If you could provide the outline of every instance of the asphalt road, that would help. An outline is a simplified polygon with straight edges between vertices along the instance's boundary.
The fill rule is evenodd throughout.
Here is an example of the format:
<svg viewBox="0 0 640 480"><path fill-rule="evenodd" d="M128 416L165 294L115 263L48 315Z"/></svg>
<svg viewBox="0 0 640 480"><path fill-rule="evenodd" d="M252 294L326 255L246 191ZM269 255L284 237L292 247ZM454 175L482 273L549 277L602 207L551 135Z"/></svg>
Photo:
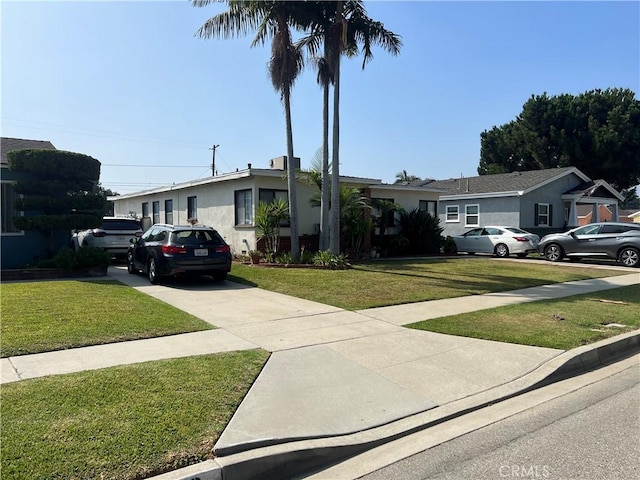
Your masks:
<svg viewBox="0 0 640 480"><path fill-rule="evenodd" d="M477 480L492 479L568 479L619 480L640 479L640 364L636 361L628 369L553 399L385 467L360 478L368 480L407 479Z"/></svg>

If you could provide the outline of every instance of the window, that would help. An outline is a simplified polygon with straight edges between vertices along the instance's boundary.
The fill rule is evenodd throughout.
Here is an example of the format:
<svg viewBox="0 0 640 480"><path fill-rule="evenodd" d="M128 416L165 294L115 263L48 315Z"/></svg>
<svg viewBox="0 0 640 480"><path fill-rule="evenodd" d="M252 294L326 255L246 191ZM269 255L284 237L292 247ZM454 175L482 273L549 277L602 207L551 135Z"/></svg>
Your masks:
<svg viewBox="0 0 640 480"><path fill-rule="evenodd" d="M394 199L386 198L372 198L372 204L375 205L377 200L379 206L381 202L385 204L383 208L387 210L386 213L387 217L385 221L385 227L395 227L395 210L391 207L395 206ZM375 218L380 219L381 224L382 211L382 207L378 206L374 208L372 213Z"/></svg>
<svg viewBox="0 0 640 480"><path fill-rule="evenodd" d="M17 233L21 231L16 228L13 221L13 217L20 214L16 209L16 203L18 196L15 192L11 183L1 183L1 197L0 202L2 210L1 211L1 233Z"/></svg>
<svg viewBox="0 0 640 480"><path fill-rule="evenodd" d="M189 196L191 197L187 197L187 219L197 219L197 197L195 196Z"/></svg>
<svg viewBox="0 0 640 480"><path fill-rule="evenodd" d="M465 226L479 226L479 205L465 205Z"/></svg>
<svg viewBox="0 0 640 480"><path fill-rule="evenodd" d="M142 205L142 218L149 217L149 206L148 202L143 202Z"/></svg>
<svg viewBox="0 0 640 480"><path fill-rule="evenodd" d="M534 226L552 226L552 206L549 204L540 203L535 205L535 217Z"/></svg>
<svg viewBox="0 0 640 480"><path fill-rule="evenodd" d="M155 200L152 204L153 212L153 224L160 223L160 202Z"/></svg>
<svg viewBox="0 0 640 480"><path fill-rule="evenodd" d="M459 206L457 205L451 205L446 207L446 222L459 222Z"/></svg>
<svg viewBox="0 0 640 480"><path fill-rule="evenodd" d="M424 210L428 213L433 217L436 218L437 210L437 202L435 201L430 201L420 200L419 203L419 208L420 210Z"/></svg>
<svg viewBox="0 0 640 480"><path fill-rule="evenodd" d="M252 210L252 192L251 188L246 190L241 190L235 191L235 221L236 225L253 225Z"/></svg>
<svg viewBox="0 0 640 480"><path fill-rule="evenodd" d="M264 202L268 204L272 202L273 200L277 199L281 199L288 203L288 190L263 189L259 189L259 201Z"/></svg>
<svg viewBox="0 0 640 480"><path fill-rule="evenodd" d="M167 199L169 200L165 200L164 206L165 214L165 223L172 225L173 223L173 204L172 199Z"/></svg>

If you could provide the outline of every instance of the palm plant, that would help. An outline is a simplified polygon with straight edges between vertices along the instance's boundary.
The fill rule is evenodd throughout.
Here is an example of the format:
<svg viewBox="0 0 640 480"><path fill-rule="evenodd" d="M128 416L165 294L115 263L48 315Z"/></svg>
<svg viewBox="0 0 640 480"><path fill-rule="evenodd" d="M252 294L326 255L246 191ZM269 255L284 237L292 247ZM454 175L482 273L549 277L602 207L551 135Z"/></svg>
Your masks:
<svg viewBox="0 0 640 480"><path fill-rule="evenodd" d="M303 2L269 1L250 1L228 0L229 9L207 20L195 34L202 38L221 37L228 38L246 34L250 30L255 30L256 34L251 46L265 43L268 38L272 38L271 55L268 67L273 86L280 95L285 111L287 154L288 191L291 245L291 252L294 259L299 258L298 217L295 167L293 161L294 157L290 99L292 87L303 66L303 57L300 51L292 42L290 25L309 25L304 15L305 10ZM193 5L200 7L210 4L214 0L193 0Z"/></svg>
<svg viewBox="0 0 640 480"><path fill-rule="evenodd" d="M340 192L339 183L339 108L340 86L340 58L343 53L351 56L359 54L362 45L363 62L362 69L373 57L371 46L376 43L394 55L398 54L402 43L399 36L385 29L382 23L373 21L368 16L361 0L304 2L314 5L311 8L315 14L310 34L301 40L300 44L305 46L311 55L317 57L321 43L323 47L323 59L317 62L319 69L318 80L323 87L323 202L322 212L326 212L328 196L328 136L329 84L334 83L332 148L331 205L338 205ZM336 255L340 250L340 213L338 209L331 209L330 234L329 248ZM321 230L327 226L321 222Z"/></svg>

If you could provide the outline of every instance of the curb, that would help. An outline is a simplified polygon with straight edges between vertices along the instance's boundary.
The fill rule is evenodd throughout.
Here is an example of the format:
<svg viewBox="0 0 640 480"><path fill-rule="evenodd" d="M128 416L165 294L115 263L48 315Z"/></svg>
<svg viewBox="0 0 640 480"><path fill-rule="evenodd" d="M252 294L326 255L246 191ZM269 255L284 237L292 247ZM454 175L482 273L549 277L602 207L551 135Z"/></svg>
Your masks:
<svg viewBox="0 0 640 480"><path fill-rule="evenodd" d="M336 463L367 450L475 411L572 376L576 376L640 352L640 329L589 345L566 351L517 379L482 392L437 407L433 409L380 426L351 434L326 438L295 441L259 448L221 457L158 476L153 480L247 480L269 478L291 478L332 463Z"/></svg>

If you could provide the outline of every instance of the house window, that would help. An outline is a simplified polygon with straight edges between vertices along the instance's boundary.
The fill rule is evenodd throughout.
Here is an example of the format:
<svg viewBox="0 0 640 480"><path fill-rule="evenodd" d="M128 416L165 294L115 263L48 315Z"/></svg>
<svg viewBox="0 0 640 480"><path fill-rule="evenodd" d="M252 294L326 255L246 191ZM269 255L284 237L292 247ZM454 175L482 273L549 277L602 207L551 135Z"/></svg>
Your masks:
<svg viewBox="0 0 640 480"><path fill-rule="evenodd" d="M235 191L235 225L253 225L252 210L252 192L251 188L246 190L241 190Z"/></svg>
<svg viewBox="0 0 640 480"><path fill-rule="evenodd" d="M197 219L197 196L190 196L188 197L187 198L187 219Z"/></svg>
<svg viewBox="0 0 640 480"><path fill-rule="evenodd" d="M160 223L160 202L155 200L152 204L153 212L153 224Z"/></svg>
<svg viewBox="0 0 640 480"><path fill-rule="evenodd" d="M379 205L381 201L385 203L385 208L387 217L386 220L386 227L395 227L395 210L390 206L395 206L394 199L384 198L372 198L372 204L375 206L377 201ZM381 219L383 207L377 206L372 211L373 216L378 219Z"/></svg>
<svg viewBox="0 0 640 480"><path fill-rule="evenodd" d="M552 226L552 205L540 203L535 205L535 217L534 222L535 226Z"/></svg>
<svg viewBox="0 0 640 480"><path fill-rule="evenodd" d="M0 201L1 207L1 234L10 233L17 233L21 231L16 228L13 221L13 217L19 214L16 210L16 202L18 197L13 188L11 183L1 183L1 197Z"/></svg>
<svg viewBox="0 0 640 480"><path fill-rule="evenodd" d="M165 223L168 224L172 225L173 223L173 203L172 199L167 199L169 200L165 200L164 204L165 214Z"/></svg>
<svg viewBox="0 0 640 480"><path fill-rule="evenodd" d="M144 218L149 217L149 206L148 202L143 202L142 205L142 217Z"/></svg>
<svg viewBox="0 0 640 480"><path fill-rule="evenodd" d="M465 226L479 226L479 205L465 205Z"/></svg>
<svg viewBox="0 0 640 480"><path fill-rule="evenodd" d="M430 201L420 200L419 203L419 208L420 210L424 210L428 213L433 217L435 218L436 217L437 207L437 202L435 201Z"/></svg>
<svg viewBox="0 0 640 480"><path fill-rule="evenodd" d="M451 205L446 207L446 222L459 222L459 206L457 205Z"/></svg>
<svg viewBox="0 0 640 480"><path fill-rule="evenodd" d="M275 200L284 200L288 204L288 190L264 189L259 189L259 202L263 202L268 204ZM290 227L290 219L280 221L280 227Z"/></svg>

